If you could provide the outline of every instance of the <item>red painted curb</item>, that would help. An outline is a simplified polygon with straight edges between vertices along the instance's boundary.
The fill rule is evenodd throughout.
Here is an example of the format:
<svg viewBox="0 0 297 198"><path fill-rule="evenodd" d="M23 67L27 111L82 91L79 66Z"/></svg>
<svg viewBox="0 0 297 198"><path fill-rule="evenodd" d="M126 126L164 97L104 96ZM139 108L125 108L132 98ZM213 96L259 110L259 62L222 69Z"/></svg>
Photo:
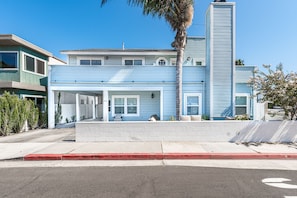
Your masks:
<svg viewBox="0 0 297 198"><path fill-rule="evenodd" d="M24 158L25 161L32 161L47 160L62 160L62 154L28 154L30 155L26 155Z"/></svg>
<svg viewBox="0 0 297 198"><path fill-rule="evenodd" d="M30 154L25 156L24 159L26 161L51 160L158 160L169 159L167 160L174 159L183 159L187 160L194 159L293 159L297 160L297 154L287 153L74 153L72 154Z"/></svg>

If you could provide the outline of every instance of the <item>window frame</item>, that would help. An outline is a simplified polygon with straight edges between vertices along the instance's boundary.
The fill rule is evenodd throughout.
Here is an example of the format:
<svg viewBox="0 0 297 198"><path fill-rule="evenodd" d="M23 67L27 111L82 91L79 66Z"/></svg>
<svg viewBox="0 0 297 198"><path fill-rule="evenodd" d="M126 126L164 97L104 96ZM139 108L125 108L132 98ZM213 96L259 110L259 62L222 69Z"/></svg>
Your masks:
<svg viewBox="0 0 297 198"><path fill-rule="evenodd" d="M16 67L14 68L0 68L0 70L18 70L19 68L19 52L17 51L0 51L0 53L16 53Z"/></svg>
<svg viewBox="0 0 297 198"><path fill-rule="evenodd" d="M116 105L115 104L115 100L116 98L120 98L124 99L124 106L123 104L124 109L124 113L119 115L126 116L139 116L140 114L140 96L138 95L114 95L113 94L111 103L112 114L113 118L116 114L117 116L117 113L115 113L115 109ZM132 107L127 103L127 99L129 98L133 98L136 99L137 103L135 106L137 108L136 111L138 112L134 113L128 113L128 107Z"/></svg>
<svg viewBox="0 0 297 198"><path fill-rule="evenodd" d="M245 115L250 116L250 101L249 99L250 95L248 94L241 93L243 94L237 94L235 95L234 106L234 115L237 116L239 115L237 114L236 113L236 107L246 107L246 114L239 114L241 115ZM236 102L236 97L246 97L246 105L237 105Z"/></svg>
<svg viewBox="0 0 297 198"><path fill-rule="evenodd" d="M145 58L143 57L123 57L122 60L122 65L125 66L141 66L145 65ZM126 65L125 62L127 60L132 60L133 64L131 65ZM135 60L141 60L142 62L142 64L140 65L135 65Z"/></svg>
<svg viewBox="0 0 297 198"><path fill-rule="evenodd" d="M23 71L26 72L37 75L43 76L47 76L47 62L44 60L33 55L27 53L23 53ZM27 64L26 60L26 56L35 59L33 60L34 62L34 71L27 70L26 68ZM44 74L39 73L37 72L38 70L38 66L37 62L39 61L42 62L44 67L43 70L44 68Z"/></svg>
<svg viewBox="0 0 297 198"><path fill-rule="evenodd" d="M156 61L156 65L159 66L168 66L168 60L164 57L159 57ZM159 63L162 59L165 63L164 65L160 65Z"/></svg>
<svg viewBox="0 0 297 198"><path fill-rule="evenodd" d="M89 56L78 56L77 59L77 65L82 66L103 66L104 64L104 59L103 57ZM94 60L99 60L101 61L101 65L92 65L92 61ZM91 62L90 63L89 65L83 65L79 63L83 60L87 60Z"/></svg>
<svg viewBox="0 0 297 198"><path fill-rule="evenodd" d="M194 97L192 96L198 97L198 105L196 105L198 108L198 115L202 115L202 94L200 93L185 93L184 96L184 115L189 115L188 112L188 106L187 101L188 103L188 97Z"/></svg>

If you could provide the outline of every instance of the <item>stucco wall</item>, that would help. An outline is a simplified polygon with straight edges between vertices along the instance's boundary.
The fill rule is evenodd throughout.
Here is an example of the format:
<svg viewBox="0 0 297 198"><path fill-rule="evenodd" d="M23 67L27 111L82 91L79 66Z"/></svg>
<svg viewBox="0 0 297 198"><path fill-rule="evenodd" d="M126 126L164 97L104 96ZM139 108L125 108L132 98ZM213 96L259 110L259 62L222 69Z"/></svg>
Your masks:
<svg viewBox="0 0 297 198"><path fill-rule="evenodd" d="M252 121L218 121L184 122L181 121L177 122L172 121L164 122L159 122L82 122L76 123L76 142L83 142L130 141L185 141L208 142L269 142L273 143L284 142L297 142L297 134L296 132L297 122L291 121L274 121L270 122Z"/></svg>

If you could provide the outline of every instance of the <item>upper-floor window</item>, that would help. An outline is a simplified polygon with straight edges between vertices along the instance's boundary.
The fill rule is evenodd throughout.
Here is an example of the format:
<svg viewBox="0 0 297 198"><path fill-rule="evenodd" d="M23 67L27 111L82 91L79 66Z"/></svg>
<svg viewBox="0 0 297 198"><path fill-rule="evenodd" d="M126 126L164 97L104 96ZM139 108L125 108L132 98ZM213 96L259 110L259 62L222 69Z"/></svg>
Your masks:
<svg viewBox="0 0 297 198"><path fill-rule="evenodd" d="M77 59L77 65L90 66L95 66L104 65L104 59L103 57L99 57L85 56L78 56Z"/></svg>
<svg viewBox="0 0 297 198"><path fill-rule="evenodd" d="M46 68L44 67L46 66L45 61L35 57L25 54L24 57L24 69L27 71L40 74L45 75Z"/></svg>
<svg viewBox="0 0 297 198"><path fill-rule="evenodd" d="M156 62L158 64L156 65L162 66L169 65L167 63L167 59L163 57L159 57L161 58L158 58Z"/></svg>
<svg viewBox="0 0 297 198"><path fill-rule="evenodd" d="M205 66L205 59L203 58L194 58L193 61L194 66Z"/></svg>
<svg viewBox="0 0 297 198"><path fill-rule="evenodd" d="M16 52L0 52L0 69L16 69L18 66L17 67L18 53Z"/></svg>
<svg viewBox="0 0 297 198"><path fill-rule="evenodd" d="M81 59L79 63L81 64L79 65L102 65L102 60L100 59Z"/></svg>
<svg viewBox="0 0 297 198"><path fill-rule="evenodd" d="M124 65L128 65L126 66L131 65L144 65L144 58L123 58L122 63Z"/></svg>

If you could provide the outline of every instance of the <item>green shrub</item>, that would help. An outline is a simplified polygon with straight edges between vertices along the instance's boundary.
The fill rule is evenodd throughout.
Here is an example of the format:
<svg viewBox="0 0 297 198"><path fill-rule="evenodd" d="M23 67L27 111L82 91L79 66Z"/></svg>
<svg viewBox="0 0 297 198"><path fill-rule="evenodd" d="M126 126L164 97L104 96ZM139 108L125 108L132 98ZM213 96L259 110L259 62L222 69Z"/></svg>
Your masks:
<svg viewBox="0 0 297 198"><path fill-rule="evenodd" d="M29 100L24 100L20 99L15 95L11 95L10 93L6 92L1 96L0 97L0 136L6 136L10 134L11 133L17 133L21 132L24 128L24 126L27 119L28 123L28 124L31 129L35 129L38 125L39 115L39 111L37 107L35 105L33 101Z"/></svg>
<svg viewBox="0 0 297 198"><path fill-rule="evenodd" d="M244 114L245 115L239 115L235 116L235 120L249 120L249 119L248 115Z"/></svg>
<svg viewBox="0 0 297 198"><path fill-rule="evenodd" d="M27 101L29 107L30 107L28 114L28 125L30 129L34 129L37 128L38 124L39 116L39 109L36 107L35 106L34 102L30 100Z"/></svg>

